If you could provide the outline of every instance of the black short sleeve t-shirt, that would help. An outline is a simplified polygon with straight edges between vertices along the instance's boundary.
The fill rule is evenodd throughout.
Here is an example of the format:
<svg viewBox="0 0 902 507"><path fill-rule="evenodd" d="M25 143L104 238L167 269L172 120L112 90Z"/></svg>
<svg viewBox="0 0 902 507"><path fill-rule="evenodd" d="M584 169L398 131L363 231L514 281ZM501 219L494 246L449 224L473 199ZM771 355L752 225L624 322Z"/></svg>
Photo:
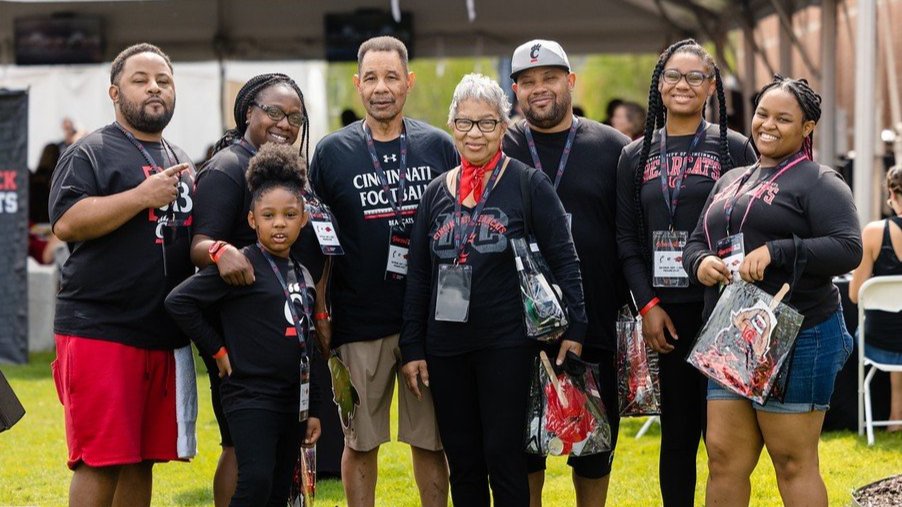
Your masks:
<svg viewBox="0 0 902 507"><path fill-rule="evenodd" d="M333 343L335 347L351 342L377 339L400 332L405 280L386 280L390 228L399 224L389 199L395 199L398 184L400 157L400 139L389 142L375 142L375 150L389 181L390 196L386 196L368 151L361 120L323 138L317 147L311 162L310 177L312 186L318 197L331 208L335 218L339 238L346 255L335 257L331 290L333 326ZM431 180L459 164L457 153L449 135L423 122L404 118L407 143L407 180L402 203L403 225L409 227L412 223L423 192Z"/></svg>
<svg viewBox="0 0 902 507"><path fill-rule="evenodd" d="M572 215L571 231L580 263L588 320L588 327L585 338L585 346L616 350L615 324L619 307L624 303L625 285L617 256L615 216L616 212L616 178L617 164L622 148L629 143L629 139L611 127L579 117L574 142L558 187L556 191L566 211ZM569 132L569 129L555 133L544 133L532 131L543 172L554 182ZM506 154L530 166L534 165L525 134L526 121L519 121L509 129L503 145Z"/></svg>
<svg viewBox="0 0 902 507"><path fill-rule="evenodd" d="M140 348L170 349L189 343L162 306L166 293L194 272L189 255L192 214L194 207L194 168L181 174L178 197L173 203L162 208L143 210L113 232L99 238L68 244L71 254L62 269L60 291L58 295L54 328L56 333L112 341ZM139 150L114 123L92 133L71 146L62 156L53 175L50 200L51 223L55 224L73 205L85 198L109 196L135 188L149 176L167 167L191 160L184 152L168 143L140 142L153 159L154 166L150 165Z"/></svg>
<svg viewBox="0 0 902 507"><path fill-rule="evenodd" d="M258 247L254 245L242 249L254 268L255 282L248 286L230 286L223 281L215 266L208 266L175 288L166 299L166 307L181 327L196 343L201 354L211 356L225 345L233 371L222 383L223 407L228 414L241 409L259 409L287 413L297 412L299 400L299 370L301 358L313 351L308 317L303 317L305 303L312 310L315 299L314 281L303 265L300 270L304 280L305 290L301 290L300 283L291 283L291 273L295 273L288 258L271 257L288 288L298 316L307 320L301 327L306 345L302 348L281 283ZM311 415L317 415L311 403Z"/></svg>
<svg viewBox="0 0 902 507"><path fill-rule="evenodd" d="M257 240L256 232L249 226L247 218L251 205L252 195L246 182L246 173L252 154L247 148L240 144L236 143L217 152L204 166L197 175L196 202L193 233L207 236L215 240L223 240L239 248L254 244ZM292 254L300 260L310 271L315 280L319 279L325 261L309 221L292 247Z"/></svg>
<svg viewBox="0 0 902 507"><path fill-rule="evenodd" d="M689 149L695 135L667 136L668 189L672 196L679 173L685 172L673 221L664 200L660 179L662 164L660 149L660 131L654 133L648 158L642 173L639 200L641 206L642 230L640 228L636 197L636 174L643 143L642 139L636 140L623 149L618 166L617 221L619 253L627 282L640 309L656 296L666 303L701 302L704 298L702 288L697 286L682 288L652 288L649 262L654 231L683 231L688 235L694 230L709 193L725 171L726 162L720 156L720 126L708 123L704 138L690 154ZM756 158L748 139L730 129L727 133L727 142L734 168L752 164Z"/></svg>

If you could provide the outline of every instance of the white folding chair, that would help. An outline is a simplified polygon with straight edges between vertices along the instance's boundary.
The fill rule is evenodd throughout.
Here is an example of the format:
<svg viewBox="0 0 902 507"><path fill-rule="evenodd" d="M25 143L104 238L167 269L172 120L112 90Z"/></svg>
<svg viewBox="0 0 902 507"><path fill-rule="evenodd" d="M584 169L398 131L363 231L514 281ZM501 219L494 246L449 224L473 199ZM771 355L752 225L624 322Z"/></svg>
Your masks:
<svg viewBox="0 0 902 507"><path fill-rule="evenodd" d="M889 312L902 312L902 276L879 276L871 278L864 283L859 290L858 313L858 382L859 402L858 413L859 417L858 428L859 436L867 429L867 440L869 446L874 444L873 426L887 426L897 424L902 424L902 420L873 421L870 391L870 384L877 370L889 372L902 372L902 364L895 365L879 363L866 357L864 352L865 334L865 310L877 310ZM865 368L869 369L865 375Z"/></svg>

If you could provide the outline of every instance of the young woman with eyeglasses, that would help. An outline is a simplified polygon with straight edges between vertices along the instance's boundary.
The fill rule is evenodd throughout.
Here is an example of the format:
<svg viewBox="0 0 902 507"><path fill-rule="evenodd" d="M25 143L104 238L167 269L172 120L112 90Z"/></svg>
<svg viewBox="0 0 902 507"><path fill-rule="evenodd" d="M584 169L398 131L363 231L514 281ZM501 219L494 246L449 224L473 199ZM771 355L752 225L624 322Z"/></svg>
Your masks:
<svg viewBox="0 0 902 507"><path fill-rule="evenodd" d="M805 317L795 340L782 400L772 397L762 405L734 394L712 380L707 384L707 445L709 476L706 491L706 505L749 505L751 490L750 477L765 446L772 460L783 505L828 506L827 492L819 471L818 442L837 373L852 352L852 340L845 328L839 292L832 279L858 266L862 256L858 219L850 189L835 170L812 161L813 132L821 114L821 99L803 79L777 77L757 95L750 131L761 157L755 165L732 172L716 184L686 248L683 264L696 283L706 286L706 311L713 309L723 283L730 283L732 275L719 255L718 245L727 242L743 246L744 256L735 274L773 295L787 282L792 289L783 300Z"/></svg>
<svg viewBox="0 0 902 507"><path fill-rule="evenodd" d="M652 74L644 136L624 148L618 165L617 214L616 218L619 255L627 282L643 319L643 335L647 344L660 354L660 380L662 395L661 425L662 429L659 474L663 504L669 506L693 506L696 480L696 456L705 421L705 378L684 360L702 323L703 293L701 287L690 287L688 276L679 264L688 236L694 229L708 194L721 175L735 166L753 162L755 158L746 137L727 129L727 113L720 73L712 57L692 39L674 43L661 54ZM717 93L719 125L708 123L704 118L706 101Z"/></svg>
<svg viewBox="0 0 902 507"><path fill-rule="evenodd" d="M587 325L578 260L562 205L547 176L502 153L501 144L509 122L510 103L498 84L480 74L469 74L457 85L452 99L448 124L461 157L461 166L432 181L423 194L411 235L408 274L400 347L407 386L417 397L426 385L432 392L440 434L449 465L451 493L455 505L488 507L493 496L495 506L529 506L526 454L523 449L523 424L526 419L531 370L537 350L536 343L526 338L518 275L509 239L524 236L523 176L527 177L533 221L530 227L563 293L569 309L570 327L561 339L580 349Z"/></svg>
<svg viewBox="0 0 902 507"><path fill-rule="evenodd" d="M301 136L301 155L306 156L309 145L309 130L303 93L295 82L285 74L264 74L253 77L238 92L234 107L235 128L227 131L214 147L214 154L198 174L193 215L194 225L191 255L193 262L199 269L216 263L220 276L232 286L251 285L254 281L254 267L240 249L255 242L256 235L247 222L252 197L245 176L250 160L261 146L268 143L292 145ZM214 499L217 507L228 505L237 480L237 467L231 435L222 412L219 390L220 380L215 362L212 358L202 355L208 369L214 412L220 428L222 451L214 480ZM302 230L302 238L295 245L295 253L317 281L320 277L322 262L316 240L309 225Z"/></svg>

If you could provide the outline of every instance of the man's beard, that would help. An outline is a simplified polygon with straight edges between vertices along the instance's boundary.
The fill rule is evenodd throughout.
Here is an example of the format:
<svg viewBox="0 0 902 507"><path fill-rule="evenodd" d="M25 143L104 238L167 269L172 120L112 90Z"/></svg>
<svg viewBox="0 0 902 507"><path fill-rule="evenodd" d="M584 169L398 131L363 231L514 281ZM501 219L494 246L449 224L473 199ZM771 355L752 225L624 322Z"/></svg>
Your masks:
<svg viewBox="0 0 902 507"><path fill-rule="evenodd" d="M120 109L122 114L128 123L138 131L150 133L161 133L170 121L174 112L175 101L174 97L171 107L164 103L164 110L160 113L156 115L152 115L146 112L146 108L144 104L136 104L123 98L120 102Z"/></svg>
<svg viewBox="0 0 902 507"><path fill-rule="evenodd" d="M560 101L555 96L552 106L548 112L543 114L539 113L527 103L522 108L523 114L530 124L540 128L546 129L551 128L561 123L567 114L572 114L569 101L564 102Z"/></svg>

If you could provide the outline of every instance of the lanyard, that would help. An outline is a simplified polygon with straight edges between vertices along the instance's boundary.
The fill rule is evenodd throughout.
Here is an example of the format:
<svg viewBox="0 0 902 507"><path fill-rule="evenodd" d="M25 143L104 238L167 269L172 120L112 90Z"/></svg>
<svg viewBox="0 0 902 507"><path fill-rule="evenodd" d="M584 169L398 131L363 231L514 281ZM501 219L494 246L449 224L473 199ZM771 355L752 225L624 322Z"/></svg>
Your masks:
<svg viewBox="0 0 902 507"><path fill-rule="evenodd" d="M733 195L722 198L726 201L724 205L725 227L727 236L731 235L731 220L733 211L738 201L744 195L748 195L751 191L751 196L739 226L739 233L742 230L755 200L760 198L774 182L788 170L808 158L805 152L801 151L783 161L774 168L774 172L770 177L761 179L747 190L741 191L756 169L760 169L760 163L757 163L748 169L744 175L722 192L727 195L732 189ZM711 205L704 218L706 237L710 248L711 243L708 228L708 220L707 216L710 211Z"/></svg>
<svg viewBox="0 0 902 507"><path fill-rule="evenodd" d="M705 136L705 131L707 127L707 123L703 118L688 148L689 161L682 168L675 181L672 195L669 186L669 160L667 150L667 140L666 127L662 128L660 132L660 153L661 167L659 176L663 198L669 214L671 230L672 229L684 177L690 166L693 160L692 155L697 146Z"/></svg>
<svg viewBox="0 0 902 507"><path fill-rule="evenodd" d="M572 146L575 139L578 123L577 117L573 116L572 121L555 177L554 184L555 191L557 190L565 170L567 161L572 150ZM539 157L534 139L527 122L524 127L524 130L529 150L533 161L534 167L540 171L544 171Z"/></svg>
<svg viewBox="0 0 902 507"><path fill-rule="evenodd" d="M500 174L500 170L504 165L506 157L502 156L493 169L489 179L483 190L480 200L473 211L467 224L465 232L461 230L461 220L462 208L460 192L460 183L462 168L458 171L456 182L455 211L454 216L455 222L454 237L454 245L457 251L455 259L455 264L465 262L466 258L464 254L467 244L472 243L473 237L478 220L489 196Z"/></svg>
<svg viewBox="0 0 902 507"><path fill-rule="evenodd" d="M277 266L270 253L265 250L258 241L257 246L270 265L280 284L283 290L298 338L299 344L303 352L306 350L305 336L297 310L292 300L288 286ZM295 273L299 287L301 303L303 310L305 319L310 327L310 312L306 300L307 286L302 273L298 273L295 266L288 269L296 269Z"/></svg>
<svg viewBox="0 0 902 507"><path fill-rule="evenodd" d="M383 191L398 220L399 227L403 218L402 211L407 175L406 158L407 160L407 144L406 127L402 120L402 127L400 137L400 145L399 149L400 153L399 174L396 199L392 201L389 184L386 174L381 165L369 127L363 122L364 135L373 166L382 186Z"/></svg>
<svg viewBox="0 0 902 507"><path fill-rule="evenodd" d="M246 139L242 138L235 143L238 144L253 157L257 153L257 149L249 142Z"/></svg>
<svg viewBox="0 0 902 507"><path fill-rule="evenodd" d="M156 172L155 170L158 166L154 159L141 142L136 139L133 134L120 125L118 122L114 122L114 124L133 146L140 152L147 163L149 164L151 171ZM167 158L167 162L169 162L169 152L172 151L165 139L161 139L161 143L163 147L164 156ZM177 163L178 159L173 150L172 154Z"/></svg>

